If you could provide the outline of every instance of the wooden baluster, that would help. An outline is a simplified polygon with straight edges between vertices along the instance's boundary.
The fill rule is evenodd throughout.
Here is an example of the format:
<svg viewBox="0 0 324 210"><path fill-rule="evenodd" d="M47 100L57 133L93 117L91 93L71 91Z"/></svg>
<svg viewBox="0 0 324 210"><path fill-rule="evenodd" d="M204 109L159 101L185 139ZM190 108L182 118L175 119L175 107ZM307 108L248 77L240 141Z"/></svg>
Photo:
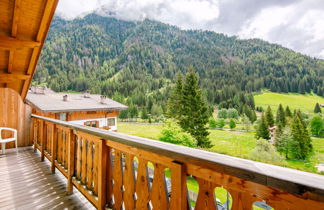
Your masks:
<svg viewBox="0 0 324 210"><path fill-rule="evenodd" d="M171 168L170 166L171 174L171 190L170 209L173 210L185 210L189 209L187 189L187 183L186 185L187 179L185 165L181 163L175 162L174 161Z"/></svg>
<svg viewBox="0 0 324 210"><path fill-rule="evenodd" d="M88 139L84 138L82 140L82 150L81 167L81 182L82 184L86 184L86 172L87 172L86 168L87 160L86 162L87 158L87 140Z"/></svg>
<svg viewBox="0 0 324 210"><path fill-rule="evenodd" d="M138 160L139 161L138 166L137 176L136 185L136 190L137 198L136 205L136 209L148 209L149 199L149 190L147 162L147 161L139 157Z"/></svg>
<svg viewBox="0 0 324 210"><path fill-rule="evenodd" d="M91 190L92 190L93 174L93 143L90 139L88 142L88 149L87 153L88 151L87 158L87 184L86 184L88 189Z"/></svg>
<svg viewBox="0 0 324 210"><path fill-rule="evenodd" d="M199 190L198 197L196 203L195 210L217 210L217 208L214 190L215 190L216 186L215 184L199 178L196 178L196 179L199 184Z"/></svg>
<svg viewBox="0 0 324 210"><path fill-rule="evenodd" d="M93 166L93 191L95 195L98 195L98 175L99 171L98 173L99 168L98 166L100 157L99 150L99 141L95 141L95 145L94 154L93 159L94 157Z"/></svg>
<svg viewBox="0 0 324 210"><path fill-rule="evenodd" d="M134 156L130 154L126 153L125 156L126 156L125 161L125 169L123 179L124 186L125 190L124 195L124 200L125 208L126 210L130 210L135 209L135 202L134 198L135 190L135 180L134 162Z"/></svg>
<svg viewBox="0 0 324 210"><path fill-rule="evenodd" d="M107 196L106 194L107 192L107 170L106 165L107 167L108 153L108 148L105 144L105 140L100 140L98 144L99 148L98 170L98 210L105 209Z"/></svg>
<svg viewBox="0 0 324 210"><path fill-rule="evenodd" d="M112 208L113 206L113 186L112 182L113 172L112 167L113 161L112 152L112 148L107 146L107 165L107 187L106 185L107 193L107 203L109 208Z"/></svg>
<svg viewBox="0 0 324 210"><path fill-rule="evenodd" d="M68 175L67 180L67 192L68 194L72 194L73 193L73 189L72 176L73 178L75 163L74 165L75 147L75 135L73 130L71 129L69 133L69 138L68 144L69 142L68 151Z"/></svg>
<svg viewBox="0 0 324 210"><path fill-rule="evenodd" d="M69 130L65 133L66 137L66 141L65 148L66 148L65 155L65 169L68 169L69 159L69 142L71 130Z"/></svg>
<svg viewBox="0 0 324 210"><path fill-rule="evenodd" d="M82 153L81 149L82 145L82 138L79 134L77 137L77 157L76 166L77 170L76 171L76 175L79 180L81 179L81 161Z"/></svg>
<svg viewBox="0 0 324 210"><path fill-rule="evenodd" d="M230 192L232 199L232 209L235 210L251 210L252 208L252 206L255 200L255 198L247 193L239 192L234 190L228 189L229 193Z"/></svg>
<svg viewBox="0 0 324 210"><path fill-rule="evenodd" d="M61 146L62 136L62 132L60 131L62 131L59 127L57 130L57 161L60 165L61 163Z"/></svg>
<svg viewBox="0 0 324 210"><path fill-rule="evenodd" d="M49 154L51 154L50 151L51 136L50 123L46 123L46 135L47 139L46 141L47 143L46 148L46 152Z"/></svg>
<svg viewBox="0 0 324 210"><path fill-rule="evenodd" d="M122 154L120 151L116 150L115 151L114 163L113 170L113 176L114 184L113 186L114 202L115 200L113 209L121 209L122 205L123 198L122 185L123 185L122 181L123 177L122 170L122 162L121 157L122 159Z"/></svg>
<svg viewBox="0 0 324 210"><path fill-rule="evenodd" d="M33 138L34 148L34 152L36 152L37 148L37 132L38 134L37 125L37 119L33 118Z"/></svg>
<svg viewBox="0 0 324 210"><path fill-rule="evenodd" d="M51 143L52 148L51 149L52 153L51 168L52 173L55 173L55 162L57 154L57 131L56 124L53 124L52 140L52 145Z"/></svg>
<svg viewBox="0 0 324 210"><path fill-rule="evenodd" d="M66 160L65 160L66 158L65 157L66 143L67 137L65 129L62 129L62 133L61 144L61 164L62 168L65 168L65 164Z"/></svg>
<svg viewBox="0 0 324 210"><path fill-rule="evenodd" d="M165 180L165 176L164 171L165 167L159 164L154 163L154 173L152 186L151 193L151 198L153 209L159 209L161 210L168 209L168 198Z"/></svg>
<svg viewBox="0 0 324 210"><path fill-rule="evenodd" d="M46 139L46 126L45 121L42 121L41 126L42 124L41 133L41 161L44 161L44 155L46 144L47 144Z"/></svg>

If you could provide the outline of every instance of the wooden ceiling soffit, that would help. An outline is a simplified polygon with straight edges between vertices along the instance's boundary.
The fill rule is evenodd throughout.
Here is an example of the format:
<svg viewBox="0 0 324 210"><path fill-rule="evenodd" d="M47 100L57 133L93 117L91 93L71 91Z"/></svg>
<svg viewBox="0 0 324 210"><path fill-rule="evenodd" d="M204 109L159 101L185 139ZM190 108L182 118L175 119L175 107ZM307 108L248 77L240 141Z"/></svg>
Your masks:
<svg viewBox="0 0 324 210"><path fill-rule="evenodd" d="M5 87L10 83L10 87L19 92L23 99L26 97L36 66L38 60L43 46L53 17L59 0L41 0L37 1L31 0L13 0L6 3L0 4L1 8L7 8L5 4L12 4L8 7L12 9L12 18L9 19L9 24L11 21L11 30L7 37L1 33L0 40L0 50L10 51L9 52L7 67L4 72L0 73L0 83L4 83ZM26 58L22 60L20 50L24 53L27 52L31 54L26 54ZM35 38L27 39L29 38L24 39L23 37L29 37L33 33L37 36ZM26 24L37 27L31 27L30 31L26 31ZM20 68L24 62L27 64L25 69ZM36 18L27 18L26 15ZM8 26L8 22L5 21L1 23L6 23ZM18 61L16 55L20 57ZM32 4L32 7L26 6ZM19 30L21 26L23 30Z"/></svg>
<svg viewBox="0 0 324 210"><path fill-rule="evenodd" d="M37 35L36 40L36 42L41 42L41 43L40 47L38 47L34 48L32 54L28 68L27 73L27 75L31 75L29 79L25 80L23 86L21 94L21 95L24 100L26 96L34 74L35 72L36 65L38 60L44 43L50 26L50 24L54 15L54 13L58 3L58 0L47 0L43 15Z"/></svg>

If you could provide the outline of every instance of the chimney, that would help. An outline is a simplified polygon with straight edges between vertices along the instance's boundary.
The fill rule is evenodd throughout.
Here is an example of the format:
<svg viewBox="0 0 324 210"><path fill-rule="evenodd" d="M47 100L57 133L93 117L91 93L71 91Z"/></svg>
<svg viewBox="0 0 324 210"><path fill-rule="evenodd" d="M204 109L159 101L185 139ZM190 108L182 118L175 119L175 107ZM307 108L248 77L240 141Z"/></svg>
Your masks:
<svg viewBox="0 0 324 210"><path fill-rule="evenodd" d="M101 104L105 104L106 96L101 95L100 98L100 102Z"/></svg>
<svg viewBox="0 0 324 210"><path fill-rule="evenodd" d="M84 98L90 98L90 93L89 92L85 92L84 94Z"/></svg>
<svg viewBox="0 0 324 210"><path fill-rule="evenodd" d="M63 97L63 101L67 101L68 97L68 95L64 95Z"/></svg>
<svg viewBox="0 0 324 210"><path fill-rule="evenodd" d="M35 93L36 94L37 87L36 86L32 86L31 89L32 93Z"/></svg>
<svg viewBox="0 0 324 210"><path fill-rule="evenodd" d="M41 94L45 94L45 87L41 87L39 90L40 95Z"/></svg>

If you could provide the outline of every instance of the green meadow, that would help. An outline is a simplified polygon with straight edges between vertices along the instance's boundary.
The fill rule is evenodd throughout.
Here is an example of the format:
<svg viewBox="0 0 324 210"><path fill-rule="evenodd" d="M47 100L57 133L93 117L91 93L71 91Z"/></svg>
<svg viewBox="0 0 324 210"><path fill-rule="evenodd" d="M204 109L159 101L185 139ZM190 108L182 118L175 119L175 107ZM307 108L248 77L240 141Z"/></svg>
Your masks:
<svg viewBox="0 0 324 210"><path fill-rule="evenodd" d="M250 152L253 150L256 144L255 133L253 132L240 132L236 131L214 130L210 130L210 138L214 146L208 150L210 151L242 158L249 159ZM315 173L316 171L315 165L320 163L324 163L324 138L312 138L313 145L314 149L314 154L308 161L292 160L284 160L277 164L279 165L296 169ZM151 139L158 140L163 126L162 125L129 123L119 122L118 127L118 131L126 134L138 136Z"/></svg>
<svg viewBox="0 0 324 210"><path fill-rule="evenodd" d="M210 151L247 159L249 159L249 154L254 148L256 143L256 139L254 138L255 132L239 132L235 131L215 130L210 130L210 138L212 141L214 146L208 150ZM279 165L292 168L315 173L316 171L315 165L319 163L324 163L324 139L317 138L313 138L314 154L309 161L289 160L283 160ZM162 125L130 123L119 122L118 127L119 132L142 137L152 139L158 140L163 126ZM223 188L217 187L215 190L216 197L221 203L225 203L227 199L227 191ZM191 177L187 177L187 185L189 190L198 193L199 189L197 181ZM170 172L168 169L165 176L170 177ZM191 205L195 206L195 201L190 201ZM259 210L260 208L254 206L253 209L255 210Z"/></svg>
<svg viewBox="0 0 324 210"><path fill-rule="evenodd" d="M285 94L283 93L263 92L262 94L258 94L254 96L256 106L260 106L264 108L264 109L268 107L266 106L271 106L272 110L276 110L278 106L281 103L285 108L288 104L292 112L295 109L299 109L307 113L313 113L314 109L316 103L323 104L324 104L324 98L313 94L305 94L305 95L294 93L289 93Z"/></svg>

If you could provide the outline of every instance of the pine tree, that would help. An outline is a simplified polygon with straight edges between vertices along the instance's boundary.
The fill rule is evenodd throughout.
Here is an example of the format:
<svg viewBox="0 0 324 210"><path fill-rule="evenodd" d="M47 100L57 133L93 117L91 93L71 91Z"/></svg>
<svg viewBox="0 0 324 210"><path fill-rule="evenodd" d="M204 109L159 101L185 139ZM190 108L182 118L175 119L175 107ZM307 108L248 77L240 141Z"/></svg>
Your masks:
<svg viewBox="0 0 324 210"><path fill-rule="evenodd" d="M269 140L270 138L270 133L268 125L266 120L263 114L262 115L262 116L258 124L257 130L256 133L256 137L259 139L260 138Z"/></svg>
<svg viewBox="0 0 324 210"><path fill-rule="evenodd" d="M248 117L244 114L242 117L242 122L244 126L244 129L247 131L249 131L251 126L251 123Z"/></svg>
<svg viewBox="0 0 324 210"><path fill-rule="evenodd" d="M272 111L269 105L265 113L265 118L269 127L275 126L274 125L274 117L272 113Z"/></svg>
<svg viewBox="0 0 324 210"><path fill-rule="evenodd" d="M283 127L285 127L286 123L285 112L282 105L280 103L277 111L276 120L276 124L279 125L279 124Z"/></svg>
<svg viewBox="0 0 324 210"><path fill-rule="evenodd" d="M183 101L183 77L179 72L176 77L176 83L174 87L171 92L170 97L168 101L168 108L167 115L168 117L177 119L180 118L181 114L181 110L183 109L182 99Z"/></svg>
<svg viewBox="0 0 324 210"><path fill-rule="evenodd" d="M292 117L292 114L290 109L289 106L287 106L285 112L285 116L288 117Z"/></svg>
<svg viewBox="0 0 324 210"><path fill-rule="evenodd" d="M319 103L316 103L314 110L314 113L321 113L321 109Z"/></svg>
<svg viewBox="0 0 324 210"><path fill-rule="evenodd" d="M178 78L176 85L173 90L172 98L169 104L169 115L177 119L179 124L181 128L189 133L196 139L198 147L209 148L212 146L210 141L208 137L209 135L208 129L206 125L210 116L209 110L204 98L201 90L198 86L198 82L199 78L192 67L190 67L184 82ZM175 113L170 113L173 111Z"/></svg>
<svg viewBox="0 0 324 210"><path fill-rule="evenodd" d="M129 113L127 109L125 110L121 110L119 116L118 116L122 121L128 118Z"/></svg>
<svg viewBox="0 0 324 210"><path fill-rule="evenodd" d="M235 123L234 119L230 119L229 125L230 129L234 129L236 127L236 123Z"/></svg>
<svg viewBox="0 0 324 210"><path fill-rule="evenodd" d="M294 158L299 159L305 160L311 153L313 149L311 139L308 132L306 125L306 124L301 117L301 113L299 115L297 111L293 118L293 121L291 125L292 141L293 150L291 151Z"/></svg>
<svg viewBox="0 0 324 210"><path fill-rule="evenodd" d="M290 128L286 126L282 131L281 128L276 130L276 137L275 146L278 152L285 155L286 158L289 158L289 155L290 151L294 149L294 148L291 147L292 143L292 137Z"/></svg>
<svg viewBox="0 0 324 210"><path fill-rule="evenodd" d="M146 109L144 108L141 113L141 119L145 119L143 120L148 119L148 115Z"/></svg>

